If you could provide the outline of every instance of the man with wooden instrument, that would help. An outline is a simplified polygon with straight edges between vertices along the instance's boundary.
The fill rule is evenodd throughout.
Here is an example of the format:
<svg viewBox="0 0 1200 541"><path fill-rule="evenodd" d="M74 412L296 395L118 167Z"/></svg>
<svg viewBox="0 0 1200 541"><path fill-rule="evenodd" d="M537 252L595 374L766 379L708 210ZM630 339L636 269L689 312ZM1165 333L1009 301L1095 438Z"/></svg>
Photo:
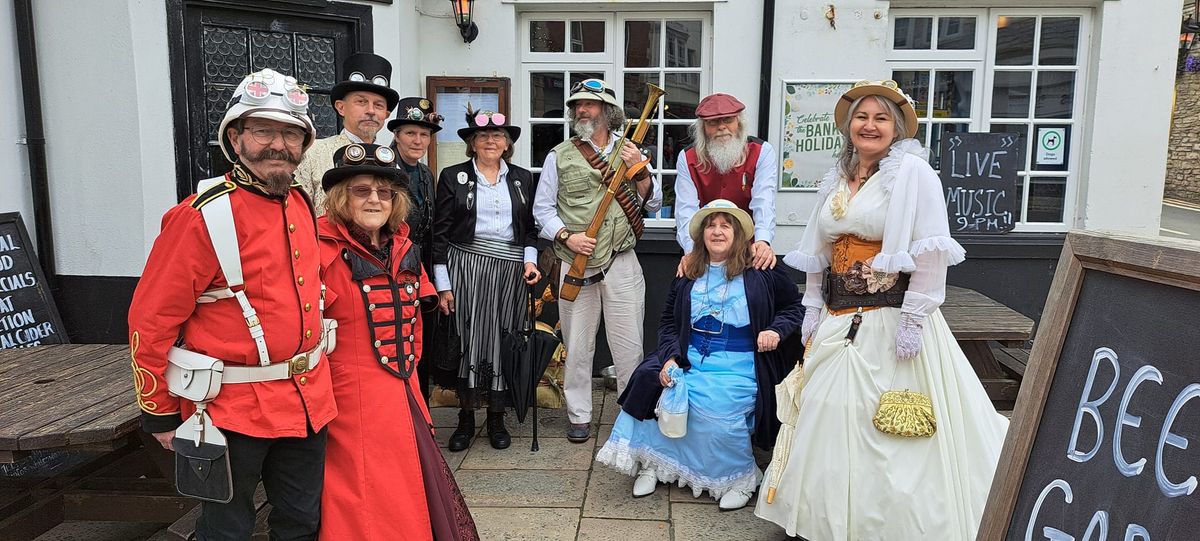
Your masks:
<svg viewBox="0 0 1200 541"><path fill-rule="evenodd" d="M617 374L618 392L622 392L625 384L643 356L643 324L645 304L645 283L639 262L633 250L642 229L643 212L656 212L661 206L661 186L648 169L649 161L631 141L618 147L625 116L611 86L598 79L587 79L573 86L567 100L568 118L576 136L556 146L546 157L532 208L543 238L553 240L555 253L563 262L560 279L573 280L580 289L575 301L560 300L560 316L567 353L564 387L569 420L568 439L579 444L589 440L592 412L591 379L596 336L602 314ZM585 234L606 192L605 178L611 153L618 152L627 172L614 204L607 207L602 224L595 238ZM565 276L577 253L589 257L583 278Z"/></svg>
<svg viewBox="0 0 1200 541"><path fill-rule="evenodd" d="M701 99L696 110L697 120L688 128L694 144L678 155L675 188L675 203L677 239L685 254L677 272L678 277L683 275L684 262L693 249L689 229L690 218L702 207L717 199L729 200L752 215L755 229L752 247L754 267L763 270L776 266L776 256L771 247L776 222L775 203L778 164L776 152L768 142L754 137L747 137L743 112L746 106L732 95L716 93Z"/></svg>

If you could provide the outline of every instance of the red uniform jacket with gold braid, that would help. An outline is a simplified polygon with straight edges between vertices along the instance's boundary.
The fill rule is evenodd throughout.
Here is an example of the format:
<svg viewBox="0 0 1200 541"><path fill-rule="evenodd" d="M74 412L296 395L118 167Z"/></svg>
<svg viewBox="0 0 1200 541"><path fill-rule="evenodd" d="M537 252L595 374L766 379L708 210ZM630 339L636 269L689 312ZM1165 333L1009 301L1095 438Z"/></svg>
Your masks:
<svg viewBox="0 0 1200 541"><path fill-rule="evenodd" d="M295 184L286 198L270 197L253 185L247 176L231 173L223 184L186 199L163 215L162 231L152 249L129 309L130 344L137 402L143 411L142 428L149 432L173 431L195 406L169 394L164 378L167 350L179 339L185 348L238 365L259 365L259 357L238 302L234 298L198 305L195 300L204 292L226 286L199 207L227 190L239 241L246 296L259 315L271 361L277 362L317 347L321 334L319 257L314 218L307 197ZM309 426L318 431L336 415L327 359L323 358L316 368L286 380L224 385L207 409L217 427L261 438L305 437Z"/></svg>

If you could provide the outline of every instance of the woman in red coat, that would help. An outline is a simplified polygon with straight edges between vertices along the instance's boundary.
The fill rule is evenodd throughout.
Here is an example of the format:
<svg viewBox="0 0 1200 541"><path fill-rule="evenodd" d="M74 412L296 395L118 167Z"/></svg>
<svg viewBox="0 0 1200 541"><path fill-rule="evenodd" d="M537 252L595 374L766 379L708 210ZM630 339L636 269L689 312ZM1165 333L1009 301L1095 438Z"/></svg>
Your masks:
<svg viewBox="0 0 1200 541"><path fill-rule="evenodd" d="M336 347L329 359L339 416L329 425L320 538L334 540L439 540L478 539L473 520L434 440L428 410L420 392L416 367L421 358L421 300L436 302L435 290L420 265L420 255L408 238L405 220L410 204L401 185L407 179L396 163L392 149L370 144L352 144L335 151L334 166L322 179L327 214L317 221L326 292L325 317L337 320Z"/></svg>

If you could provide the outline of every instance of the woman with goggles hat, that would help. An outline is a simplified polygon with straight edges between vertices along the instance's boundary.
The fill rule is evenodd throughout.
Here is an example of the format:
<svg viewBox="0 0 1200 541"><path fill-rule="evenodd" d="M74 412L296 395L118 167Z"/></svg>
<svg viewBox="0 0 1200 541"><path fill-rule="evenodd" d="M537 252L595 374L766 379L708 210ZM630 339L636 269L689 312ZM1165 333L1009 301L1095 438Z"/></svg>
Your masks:
<svg viewBox="0 0 1200 541"><path fill-rule="evenodd" d="M964 249L951 237L940 180L927 161L927 151L912 137L918 128L914 106L894 81L857 83L838 100L834 113L845 144L837 162L819 184L819 201L799 244L783 261L807 275L802 333L807 346L794 437L776 445L794 445L789 458L773 461L766 475L779 481L774 499L759 498L755 514L783 526L788 533L819 541L870 539L975 539L1008 423L998 414L938 309L945 297L947 267L964 260Z"/></svg>
<svg viewBox="0 0 1200 541"><path fill-rule="evenodd" d="M531 211L536 184L530 171L507 162L513 154L513 144L520 134L520 128L507 123L505 115L496 112L467 111L467 126L457 131L466 144L468 161L442 169L437 186L433 242L435 282L440 295L439 308L443 314L453 314L463 353L458 373L459 423L448 444L450 452L468 449L475 434L474 407L483 392L488 394L487 430L492 448L507 449L512 440L504 424L506 386L502 372L499 345L503 331L517 329L525 312L525 285L536 283L542 275L537 267L537 233Z"/></svg>
<svg viewBox="0 0 1200 541"><path fill-rule="evenodd" d="M330 424L322 502L321 539L478 539L470 514L433 437L428 409L420 390L416 367L422 360L422 301L432 305L436 296L408 234L407 215L412 205L403 186L407 180L391 148L370 144L350 144L334 152L334 167L322 176L326 213L318 221L327 304L325 315L338 321L337 345L330 357L334 395L341 414Z"/></svg>

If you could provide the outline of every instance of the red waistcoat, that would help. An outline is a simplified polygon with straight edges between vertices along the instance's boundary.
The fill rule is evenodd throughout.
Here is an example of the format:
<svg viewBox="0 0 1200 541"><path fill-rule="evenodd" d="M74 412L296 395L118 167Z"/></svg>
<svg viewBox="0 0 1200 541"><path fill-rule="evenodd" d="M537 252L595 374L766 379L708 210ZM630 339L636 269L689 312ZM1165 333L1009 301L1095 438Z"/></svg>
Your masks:
<svg viewBox="0 0 1200 541"><path fill-rule="evenodd" d="M687 164L691 178L697 190L700 208L716 199L727 199L742 209L749 211L749 207L757 162L762 146L758 140L750 138L747 143L748 155L741 165L725 173L718 172L715 167L710 166L702 171L698 166L699 161L694 147L690 147L685 151Z"/></svg>

